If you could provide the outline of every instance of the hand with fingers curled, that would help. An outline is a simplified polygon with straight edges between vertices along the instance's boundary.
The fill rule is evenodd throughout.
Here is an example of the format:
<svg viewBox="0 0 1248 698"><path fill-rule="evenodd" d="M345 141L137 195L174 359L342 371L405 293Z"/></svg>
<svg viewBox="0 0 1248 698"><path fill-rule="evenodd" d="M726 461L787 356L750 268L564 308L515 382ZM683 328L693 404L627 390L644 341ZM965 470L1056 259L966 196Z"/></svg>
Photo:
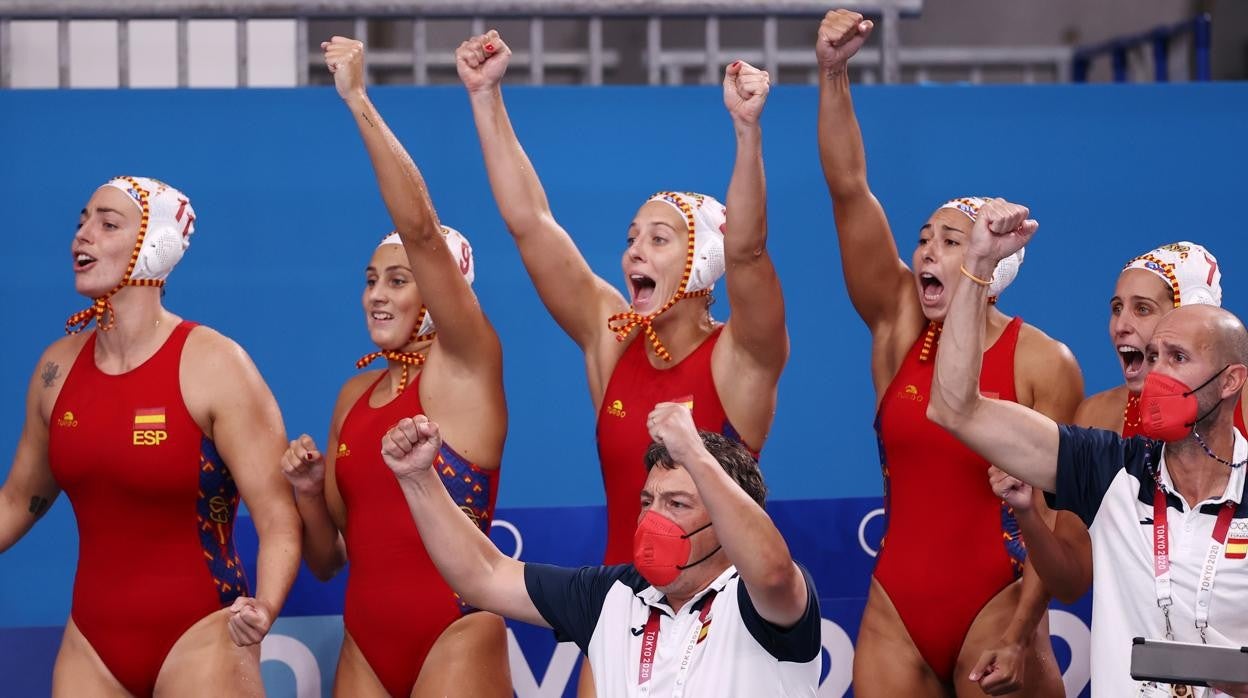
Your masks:
<svg viewBox="0 0 1248 698"><path fill-rule="evenodd" d="M462 42L455 52L456 66L459 77L470 93L492 90L500 83L506 71L511 55L511 50L496 30L490 30L484 34L472 37Z"/></svg>
<svg viewBox="0 0 1248 698"><path fill-rule="evenodd" d="M441 439L438 425L423 414L402 419L383 436L381 445L383 460L399 480L416 477L425 472L431 470L441 444Z"/></svg>
<svg viewBox="0 0 1248 698"><path fill-rule="evenodd" d="M228 631L232 641L238 646L243 647L259 644L268 633L276 614L266 603L256 598L239 596L228 609L229 617L227 623Z"/></svg>
<svg viewBox="0 0 1248 698"><path fill-rule="evenodd" d="M338 94L342 99L347 100L362 96L365 92L365 51L364 44L360 41L340 36L334 36L329 40L321 43L326 65L333 76Z"/></svg>
<svg viewBox="0 0 1248 698"><path fill-rule="evenodd" d="M1033 504L1033 487L994 466L990 466L988 472L991 487L994 493L1009 505L1017 512L1029 511Z"/></svg>
<svg viewBox="0 0 1248 698"><path fill-rule="evenodd" d="M982 205L975 219L966 252L966 267L970 268L975 260L986 260L994 264L1013 254L1026 245L1039 227L1038 222L1031 218L1028 207L995 197Z"/></svg>
<svg viewBox="0 0 1248 698"><path fill-rule="evenodd" d="M294 490L297 496L313 498L324 494L325 466L324 456L317 447L315 442L309 435L303 434L298 439L290 441L287 449L281 459L282 472Z"/></svg>
<svg viewBox="0 0 1248 698"><path fill-rule="evenodd" d="M647 428L652 439L665 447L674 464L686 466L693 462L698 456L707 452L692 418L692 410L685 404L669 402L657 403L647 418Z"/></svg>
<svg viewBox="0 0 1248 698"><path fill-rule="evenodd" d="M770 77L768 72L757 68L743 61L736 61L726 66L723 84L725 106L735 122L744 125L757 125L770 89Z"/></svg>
<svg viewBox="0 0 1248 698"><path fill-rule="evenodd" d="M824 77L833 77L845 73L849 59L857 53L873 30L874 22L866 19L859 13L846 10L833 10L826 14L819 27L816 45L816 57Z"/></svg>
<svg viewBox="0 0 1248 698"><path fill-rule="evenodd" d="M970 680L977 682L984 693L991 696L1006 695L1020 690L1023 686L1027 647L1021 644L1011 643L1003 640L1000 646L985 651L972 669L969 676Z"/></svg>

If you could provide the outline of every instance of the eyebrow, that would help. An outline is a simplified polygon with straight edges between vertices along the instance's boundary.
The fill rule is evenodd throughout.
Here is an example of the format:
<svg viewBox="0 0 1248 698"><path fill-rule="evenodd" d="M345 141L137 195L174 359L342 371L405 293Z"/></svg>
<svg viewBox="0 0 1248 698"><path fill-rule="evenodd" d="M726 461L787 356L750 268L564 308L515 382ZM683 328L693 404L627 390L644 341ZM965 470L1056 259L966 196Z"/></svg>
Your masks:
<svg viewBox="0 0 1248 698"><path fill-rule="evenodd" d="M385 267L384 271L387 272L395 270L401 270L411 272L411 268L409 266L396 264ZM374 266L370 265L365 270L365 272L376 272L377 270Z"/></svg>
<svg viewBox="0 0 1248 698"><path fill-rule="evenodd" d="M949 231L961 233L966 235L966 231L942 223L940 227L945 231ZM933 228L933 225L930 223L925 223L919 230L920 233L926 230Z"/></svg>

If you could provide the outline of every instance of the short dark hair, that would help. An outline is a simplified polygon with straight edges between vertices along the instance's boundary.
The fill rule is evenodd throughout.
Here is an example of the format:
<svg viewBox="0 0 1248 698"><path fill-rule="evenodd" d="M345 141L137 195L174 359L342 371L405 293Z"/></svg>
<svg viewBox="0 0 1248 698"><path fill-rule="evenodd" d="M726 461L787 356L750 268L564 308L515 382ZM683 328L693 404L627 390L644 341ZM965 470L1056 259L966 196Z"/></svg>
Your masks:
<svg viewBox="0 0 1248 698"><path fill-rule="evenodd" d="M761 507L765 507L767 488L764 482L756 459L749 449L742 444L717 433L705 431L698 432L706 449L743 491ZM645 456L645 464L647 473L657 465L667 469L677 468L665 446L657 441L649 446Z"/></svg>

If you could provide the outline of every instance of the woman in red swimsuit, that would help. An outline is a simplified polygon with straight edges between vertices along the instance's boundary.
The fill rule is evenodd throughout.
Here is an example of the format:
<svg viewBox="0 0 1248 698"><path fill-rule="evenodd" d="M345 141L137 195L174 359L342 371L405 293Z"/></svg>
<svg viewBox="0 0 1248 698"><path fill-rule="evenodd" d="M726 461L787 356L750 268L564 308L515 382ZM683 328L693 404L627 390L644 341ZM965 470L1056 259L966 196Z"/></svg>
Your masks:
<svg viewBox="0 0 1248 698"><path fill-rule="evenodd" d="M1216 258L1203 246L1183 240L1158 248L1130 260L1119 275L1110 304L1110 337L1122 364L1123 384L1086 398L1073 418L1076 425L1112 430L1124 436L1138 435L1140 425L1140 396L1146 375L1145 348L1155 326L1168 312L1183 305L1200 304L1221 305L1221 272ZM994 474L993 485L1015 509L1034 567L1050 593L1069 604L1087 592L1092 580L1092 550L1088 530L1079 517L1068 512L1059 512L1051 531L1032 506L1033 489L1000 471ZM1245 417L1248 401L1241 397L1240 408L1233 417L1241 433L1248 434Z"/></svg>
<svg viewBox="0 0 1248 698"><path fill-rule="evenodd" d="M1064 691L1044 620L1048 598L1033 571L1022 582L1024 551L1012 513L989 486L986 463L925 417L936 352L939 348L940 326L956 283L995 283L997 294L1017 268L999 268L994 279L966 279L960 269L964 244L982 199L957 199L938 209L921 227L910 270L901 260L882 207L868 187L864 149L850 97L847 63L869 35L873 24L852 11L832 11L820 27L816 52L822 72L819 117L820 152L833 206L849 297L872 333L872 375L877 397L876 425L885 475L886 536L880 551L856 645L853 688L856 696L973 696L1022 690L1021 695L1062 695ZM987 322L982 391L1032 407L1061 421L1069 421L1082 396L1082 378L1070 351L1031 326L994 310Z"/></svg>
<svg viewBox="0 0 1248 698"><path fill-rule="evenodd" d="M64 490L72 504L79 530L79 552L71 613L53 672L53 696L239 695L263 695L259 666L260 643L283 604L299 562L299 520L287 487L270 465L281 454L286 436L277 404L249 357L237 344L213 330L181 319L162 306L161 286L188 246L196 217L186 195L149 177L118 177L96 190L84 208L72 245L76 290L95 301L66 324L70 335L47 347L29 386L25 425L8 479L0 493L0 552L17 542ZM258 585L252 588L235 550L233 530L240 496L246 503L259 538ZM94 320L96 329L82 332Z"/></svg>
<svg viewBox="0 0 1248 698"><path fill-rule="evenodd" d="M590 268L571 238L554 217L541 184L511 127L499 86L512 52L495 31L463 41L456 54L458 72L468 91L489 178L498 207L545 306L584 353L591 399L598 418L597 441L607 500L606 564L631 563L633 537L640 512L639 494L645 481L644 453L651 441L643 420L657 402L676 400L691 403L698 428L732 435L756 453L762 448L775 410L778 379L789 354L781 287L766 247L765 191L759 119L769 90L769 75L738 60L725 70L724 99L736 131L737 155L725 206L707 195L663 191L644 203L631 222L622 261L628 299ZM709 292L726 267L730 320L720 324L709 315ZM583 664L580 695L591 695L592 687Z"/></svg>
<svg viewBox="0 0 1248 698"><path fill-rule="evenodd" d="M373 163L382 195L397 231L382 240L365 271L364 311L370 337L380 350L366 355L357 365L384 358L387 366L349 379L339 394L324 455L307 434L291 442L282 462L304 522L304 559L319 578L329 580L350 560L344 608L345 633L334 684L336 696L512 696L505 629L501 617L467 608L444 582L426 552L398 484L381 458L380 445L383 434L402 418L424 413L445 427L438 469L464 513L488 534L493 511L507 423L500 342L469 287L475 271L471 249L463 235L440 225L420 173L364 92L364 46L358 41L337 37L322 45L339 93L351 111Z"/></svg>

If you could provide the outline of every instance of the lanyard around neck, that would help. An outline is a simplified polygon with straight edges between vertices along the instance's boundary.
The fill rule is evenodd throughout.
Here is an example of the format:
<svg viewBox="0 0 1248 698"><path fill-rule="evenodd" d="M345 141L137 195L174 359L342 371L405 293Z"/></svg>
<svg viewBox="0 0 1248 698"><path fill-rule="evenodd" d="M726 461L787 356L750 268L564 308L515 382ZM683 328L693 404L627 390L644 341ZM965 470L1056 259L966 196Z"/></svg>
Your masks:
<svg viewBox="0 0 1248 698"><path fill-rule="evenodd" d="M1165 619L1166 639L1175 640L1170 618L1170 608L1173 604L1170 556L1170 541L1168 525L1168 509L1166 492L1158 477L1154 497L1153 537L1155 586L1158 606L1162 609ZM1195 623L1201 635L1202 643L1207 643L1206 630L1208 626L1214 579L1221 558L1222 549L1226 542L1236 506L1235 501L1227 500L1219 509L1208 553L1202 560L1201 572L1196 592Z"/></svg>
<svg viewBox="0 0 1248 698"><path fill-rule="evenodd" d="M649 616L643 632L640 654L638 683L641 688L641 696L648 696L650 691L649 681L652 677L654 660L658 647L658 638L662 613L657 607L651 607ZM682 654L673 695L677 698L683 695L685 677L691 664L690 658L697 645L704 639L702 631L709 625L710 612L717 592L712 590L704 596L702 608Z"/></svg>

